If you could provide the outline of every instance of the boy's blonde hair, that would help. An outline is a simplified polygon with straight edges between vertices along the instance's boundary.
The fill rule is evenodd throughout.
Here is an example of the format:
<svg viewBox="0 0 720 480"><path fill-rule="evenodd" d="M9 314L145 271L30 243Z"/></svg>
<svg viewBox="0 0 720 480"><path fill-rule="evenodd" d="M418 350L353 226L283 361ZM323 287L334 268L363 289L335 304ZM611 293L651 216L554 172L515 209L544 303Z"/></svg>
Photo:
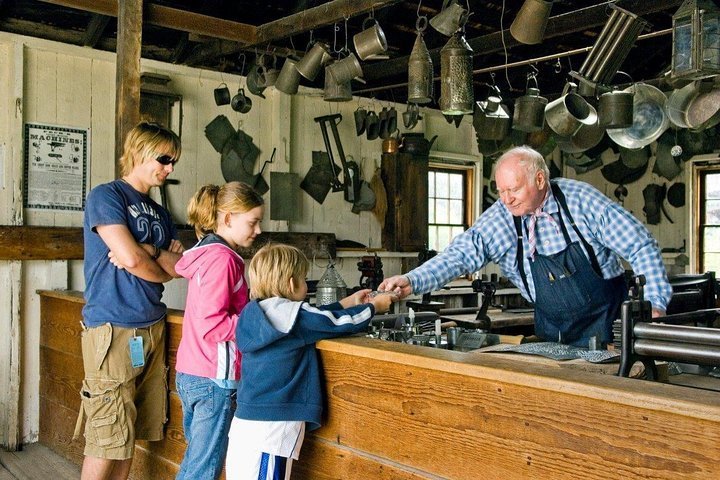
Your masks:
<svg viewBox="0 0 720 480"><path fill-rule="evenodd" d="M234 181L225 184L221 187L213 184L206 184L198 190L191 200L187 209L188 223L194 227L198 240L209 233L216 232L220 215L224 213L244 213L264 204L263 198L250 186L242 182Z"/></svg>
<svg viewBox="0 0 720 480"><path fill-rule="evenodd" d="M141 122L131 129L128 133L124 143L124 151L120 159L121 173L122 176L130 174L134 167L142 163L145 157L158 157L164 155L168 155L175 159L179 159L181 152L181 142L179 137L173 132L167 128L155 123L147 122Z"/></svg>
<svg viewBox="0 0 720 480"><path fill-rule="evenodd" d="M305 280L309 267L307 258L302 251L293 246L279 243L271 243L265 245L256 252L250 262L247 273L250 287L250 298L260 300L275 297L287 298L291 295L290 280L293 279L297 282Z"/></svg>

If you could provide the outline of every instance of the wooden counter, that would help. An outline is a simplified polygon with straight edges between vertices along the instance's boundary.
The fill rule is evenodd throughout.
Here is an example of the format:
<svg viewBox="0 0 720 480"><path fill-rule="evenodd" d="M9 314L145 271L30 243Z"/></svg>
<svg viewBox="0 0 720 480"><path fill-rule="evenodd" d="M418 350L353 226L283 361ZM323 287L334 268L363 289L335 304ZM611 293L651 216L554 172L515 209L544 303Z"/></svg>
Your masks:
<svg viewBox="0 0 720 480"><path fill-rule="evenodd" d="M326 426L308 434L292 479L499 479L596 479L621 478L670 479L716 479L720 473L720 393L517 361L509 356L459 353L356 337L318 343L325 374L328 405ZM41 442L78 463L82 457L82 442L70 442L78 407L82 365L79 342L81 295L65 292L41 292ZM131 478L173 478L184 447L179 399L173 391L166 441L139 444ZM170 360L172 366L179 335L182 312L173 311L169 316ZM170 385L174 385L174 371L171 366Z"/></svg>

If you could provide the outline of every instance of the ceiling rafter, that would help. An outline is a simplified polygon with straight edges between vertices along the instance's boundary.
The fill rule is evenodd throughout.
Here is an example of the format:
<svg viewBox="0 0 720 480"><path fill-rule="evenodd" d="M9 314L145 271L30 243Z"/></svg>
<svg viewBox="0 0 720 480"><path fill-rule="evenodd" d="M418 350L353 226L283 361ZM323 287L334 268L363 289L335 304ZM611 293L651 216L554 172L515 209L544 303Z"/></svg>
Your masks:
<svg viewBox="0 0 720 480"><path fill-rule="evenodd" d="M247 44L255 43L257 35L257 26L231 21L187 11L159 5L146 3L143 22L153 25L205 36ZM118 13L117 0L39 0L43 2L108 16L117 17Z"/></svg>
<svg viewBox="0 0 720 480"><path fill-rule="evenodd" d="M196 65L200 63L214 63L219 57L238 54L242 51L261 46L265 47L278 40L290 37L296 34L305 32L333 24L355 16L374 11L400 2L403 0L334 0L324 4L262 25L257 28L257 37L254 43L233 45L226 42L210 42L196 47L188 61L189 65ZM284 54L281 49L277 49L270 46L269 49L279 56L286 56L297 53L286 48Z"/></svg>
<svg viewBox="0 0 720 480"><path fill-rule="evenodd" d="M608 16L607 9L609 4L614 2L602 2L602 3L563 14L549 17L545 33L545 40L601 26L606 23ZM507 49L520 44L510 35L509 29L485 35L468 40L474 56L486 55L503 50L503 36ZM365 79L369 82L390 76L401 74L407 67L409 55L370 65L363 69ZM684 0L655 0L643 2L636 2L631 11L640 16L657 12L680 5ZM433 61L437 64L441 48L436 48L429 52Z"/></svg>
<svg viewBox="0 0 720 480"><path fill-rule="evenodd" d="M82 41L83 46L94 48L97 44L109 22L112 17L105 15L94 13L92 16L89 23Z"/></svg>

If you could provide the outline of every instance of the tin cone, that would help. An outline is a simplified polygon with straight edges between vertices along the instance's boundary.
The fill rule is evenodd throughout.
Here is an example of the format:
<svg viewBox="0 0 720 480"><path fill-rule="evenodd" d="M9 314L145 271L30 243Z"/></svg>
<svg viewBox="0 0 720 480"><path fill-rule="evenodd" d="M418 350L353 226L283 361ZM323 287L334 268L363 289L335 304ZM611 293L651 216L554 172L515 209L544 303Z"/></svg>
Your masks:
<svg viewBox="0 0 720 480"><path fill-rule="evenodd" d="M433 66L431 57L424 41L422 33L418 32L414 45L409 58L408 67L408 102L418 104L425 104L432 102L433 92Z"/></svg>

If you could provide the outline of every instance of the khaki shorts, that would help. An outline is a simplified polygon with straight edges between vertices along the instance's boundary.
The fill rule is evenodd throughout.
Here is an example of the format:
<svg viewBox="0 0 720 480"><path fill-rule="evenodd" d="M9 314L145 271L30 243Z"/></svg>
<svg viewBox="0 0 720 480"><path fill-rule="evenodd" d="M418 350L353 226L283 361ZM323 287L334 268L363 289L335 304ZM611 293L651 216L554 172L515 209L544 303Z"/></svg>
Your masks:
<svg viewBox="0 0 720 480"><path fill-rule="evenodd" d="M163 439L163 427L167 420L167 370L165 358L165 321L161 320L148 327L135 329L113 326L109 323L98 327L83 329L81 341L85 376L80 394L82 403L75 434L79 436L82 417L86 415L84 455L115 460L132 459L136 439L155 441ZM143 338L145 365L133 369L130 358L129 339L136 335Z"/></svg>

